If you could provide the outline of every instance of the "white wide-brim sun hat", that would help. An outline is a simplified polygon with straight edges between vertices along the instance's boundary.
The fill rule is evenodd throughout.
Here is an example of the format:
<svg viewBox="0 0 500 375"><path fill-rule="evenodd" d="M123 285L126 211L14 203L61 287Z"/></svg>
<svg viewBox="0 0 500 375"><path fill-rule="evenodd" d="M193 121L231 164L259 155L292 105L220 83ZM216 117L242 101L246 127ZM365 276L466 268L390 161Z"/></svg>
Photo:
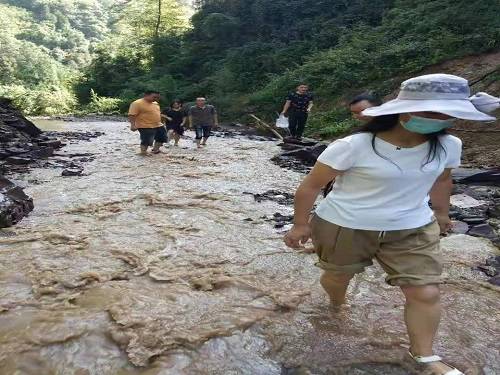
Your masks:
<svg viewBox="0 0 500 375"><path fill-rule="evenodd" d="M500 106L500 99L494 97L484 93L480 93L470 98L470 88L467 80L457 76L445 74L431 74L412 78L402 83L398 97L380 106L369 108L363 111L362 115L373 117L394 114L425 112L432 112L445 114L452 117L460 119L480 121L490 121L497 119L485 113L494 110Z"/></svg>

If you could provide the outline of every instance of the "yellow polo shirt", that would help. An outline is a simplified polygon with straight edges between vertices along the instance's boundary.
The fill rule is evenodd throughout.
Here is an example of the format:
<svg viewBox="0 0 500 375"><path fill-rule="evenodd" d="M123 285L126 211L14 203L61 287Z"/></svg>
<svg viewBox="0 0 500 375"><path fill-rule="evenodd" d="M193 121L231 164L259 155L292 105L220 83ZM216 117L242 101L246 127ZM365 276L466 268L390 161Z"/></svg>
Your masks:
<svg viewBox="0 0 500 375"><path fill-rule="evenodd" d="M137 128L156 128L162 126L161 117L161 112L159 104L156 102L151 103L142 98L135 101L131 104L128 112L129 116L135 116L135 123Z"/></svg>

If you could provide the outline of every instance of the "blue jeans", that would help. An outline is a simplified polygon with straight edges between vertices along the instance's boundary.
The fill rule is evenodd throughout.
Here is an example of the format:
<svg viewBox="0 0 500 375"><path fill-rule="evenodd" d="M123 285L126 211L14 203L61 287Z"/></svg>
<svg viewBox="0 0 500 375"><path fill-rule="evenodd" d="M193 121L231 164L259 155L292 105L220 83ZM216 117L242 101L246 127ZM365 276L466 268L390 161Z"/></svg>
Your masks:
<svg viewBox="0 0 500 375"><path fill-rule="evenodd" d="M209 138L211 134L212 126L210 125L197 125L195 126L196 138L197 140L201 140L203 138L207 139L208 138Z"/></svg>

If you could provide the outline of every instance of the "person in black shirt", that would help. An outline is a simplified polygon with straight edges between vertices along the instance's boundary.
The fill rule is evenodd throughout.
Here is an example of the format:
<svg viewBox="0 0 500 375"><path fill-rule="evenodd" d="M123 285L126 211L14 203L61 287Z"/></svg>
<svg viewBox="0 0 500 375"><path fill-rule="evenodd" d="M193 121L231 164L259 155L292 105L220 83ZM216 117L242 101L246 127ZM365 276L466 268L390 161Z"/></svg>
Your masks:
<svg viewBox="0 0 500 375"><path fill-rule="evenodd" d="M309 86L302 84L297 87L296 92L290 93L287 97L282 113L284 115L288 115L289 121L289 129L291 133L291 136L297 139L301 139L304 131L309 114L313 106L313 96L309 91Z"/></svg>
<svg viewBox="0 0 500 375"><path fill-rule="evenodd" d="M184 127L186 123L187 119L187 115L183 109L183 103L179 100L175 99L172 103L170 107L163 110L162 113L162 117L166 122L167 131L169 139L174 139L174 146L178 146L179 141L181 137L184 133Z"/></svg>

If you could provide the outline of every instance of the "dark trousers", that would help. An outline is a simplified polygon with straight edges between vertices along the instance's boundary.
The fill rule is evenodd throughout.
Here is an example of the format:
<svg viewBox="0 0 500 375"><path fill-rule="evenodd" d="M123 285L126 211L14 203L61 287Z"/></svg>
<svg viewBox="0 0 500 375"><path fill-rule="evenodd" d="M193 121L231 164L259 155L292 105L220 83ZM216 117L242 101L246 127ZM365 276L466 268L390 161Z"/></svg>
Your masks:
<svg viewBox="0 0 500 375"><path fill-rule="evenodd" d="M168 139L167 132L165 126L154 128L139 128L140 137L141 141L141 146L153 146L154 142L163 143L167 143Z"/></svg>
<svg viewBox="0 0 500 375"><path fill-rule="evenodd" d="M293 137L301 138L304 132L308 117L308 112L294 111L293 110L289 112L288 121L289 119L289 129L292 136Z"/></svg>
<svg viewBox="0 0 500 375"><path fill-rule="evenodd" d="M201 140L203 138L208 139L211 135L212 126L208 125L196 125L195 128L196 138L197 140Z"/></svg>

